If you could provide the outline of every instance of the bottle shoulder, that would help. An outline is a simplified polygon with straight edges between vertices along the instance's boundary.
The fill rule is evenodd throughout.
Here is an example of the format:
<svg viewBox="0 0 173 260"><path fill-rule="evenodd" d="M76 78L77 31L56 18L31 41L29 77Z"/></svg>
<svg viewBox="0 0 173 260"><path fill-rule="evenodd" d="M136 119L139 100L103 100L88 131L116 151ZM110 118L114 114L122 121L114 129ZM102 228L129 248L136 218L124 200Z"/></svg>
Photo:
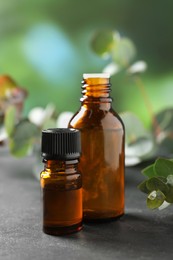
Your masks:
<svg viewBox="0 0 173 260"><path fill-rule="evenodd" d="M77 128L79 129L93 127L99 127L111 129L120 129L124 130L124 125L119 115L111 108L108 110L97 109L87 108L88 109L81 108L72 118L69 123L69 127Z"/></svg>

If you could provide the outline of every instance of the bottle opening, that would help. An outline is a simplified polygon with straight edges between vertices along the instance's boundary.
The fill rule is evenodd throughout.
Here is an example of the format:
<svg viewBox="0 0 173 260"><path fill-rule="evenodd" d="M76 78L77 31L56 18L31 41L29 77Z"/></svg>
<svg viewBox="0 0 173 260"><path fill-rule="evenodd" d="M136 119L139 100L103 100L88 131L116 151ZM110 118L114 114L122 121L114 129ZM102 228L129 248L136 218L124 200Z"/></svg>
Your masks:
<svg viewBox="0 0 173 260"><path fill-rule="evenodd" d="M92 78L110 78L110 74L106 73L86 73L84 74L83 75L83 79Z"/></svg>

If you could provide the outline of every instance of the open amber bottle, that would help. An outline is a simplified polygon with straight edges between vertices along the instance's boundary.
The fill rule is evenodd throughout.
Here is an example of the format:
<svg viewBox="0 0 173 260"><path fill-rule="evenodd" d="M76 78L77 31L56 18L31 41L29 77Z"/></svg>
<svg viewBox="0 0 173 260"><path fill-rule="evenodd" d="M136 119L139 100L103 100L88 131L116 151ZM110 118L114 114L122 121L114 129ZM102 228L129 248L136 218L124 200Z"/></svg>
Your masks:
<svg viewBox="0 0 173 260"><path fill-rule="evenodd" d="M81 108L72 118L69 123L69 127L73 128L80 129L81 133L82 151L79 166L79 168L82 174L83 186L83 216L85 221L101 221L114 219L124 214L124 126L119 116L112 108L112 100L109 94L110 92L110 79L108 74L83 74L82 89Z"/></svg>
<svg viewBox="0 0 173 260"><path fill-rule="evenodd" d="M44 165L44 169L41 173L40 179L43 195L43 231L48 234L55 235L64 235L82 230L82 188L81 175L78 169L78 163L81 149L80 140L80 134L78 130L72 129L49 129L42 131L42 154Z"/></svg>

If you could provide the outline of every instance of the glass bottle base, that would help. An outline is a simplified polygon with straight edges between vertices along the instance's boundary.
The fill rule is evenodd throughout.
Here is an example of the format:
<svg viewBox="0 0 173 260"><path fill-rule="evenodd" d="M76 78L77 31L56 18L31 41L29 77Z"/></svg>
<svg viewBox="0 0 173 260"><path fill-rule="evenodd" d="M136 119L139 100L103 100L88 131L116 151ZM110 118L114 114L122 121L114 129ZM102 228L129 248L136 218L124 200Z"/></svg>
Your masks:
<svg viewBox="0 0 173 260"><path fill-rule="evenodd" d="M90 211L84 211L83 221L86 223L93 223L110 222L118 219L124 215L124 211L116 212L117 213L113 212L102 212L92 211L88 210Z"/></svg>
<svg viewBox="0 0 173 260"><path fill-rule="evenodd" d="M59 227L55 226L51 226L53 227L47 226L43 226L43 232L49 235L60 236L71 234L77 232L79 232L83 227L82 222L79 223L71 226L60 226L62 227L58 226Z"/></svg>

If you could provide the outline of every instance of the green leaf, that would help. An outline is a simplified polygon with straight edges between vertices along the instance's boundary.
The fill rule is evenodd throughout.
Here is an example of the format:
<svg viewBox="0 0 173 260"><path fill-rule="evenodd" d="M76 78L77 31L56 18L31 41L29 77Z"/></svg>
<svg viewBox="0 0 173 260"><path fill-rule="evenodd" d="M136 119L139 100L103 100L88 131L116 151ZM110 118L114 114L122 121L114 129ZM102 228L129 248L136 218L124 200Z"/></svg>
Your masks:
<svg viewBox="0 0 173 260"><path fill-rule="evenodd" d="M165 200L169 203L173 203L173 185L172 187L169 183L168 185L168 192L166 194L166 199Z"/></svg>
<svg viewBox="0 0 173 260"><path fill-rule="evenodd" d="M159 190L166 195L169 190L168 186L161 180L160 179L156 177L154 177L150 178L146 183L146 186L149 191L157 191Z"/></svg>
<svg viewBox="0 0 173 260"><path fill-rule="evenodd" d="M138 61L136 62L130 66L127 70L128 74L133 75L145 72L147 68L147 65L145 61Z"/></svg>
<svg viewBox="0 0 173 260"><path fill-rule="evenodd" d="M149 178L156 176L156 174L154 170L153 164L143 169L142 172L143 175Z"/></svg>
<svg viewBox="0 0 173 260"><path fill-rule="evenodd" d="M156 140L159 146L160 150L166 152L164 153L169 154L173 152L173 108L168 108L163 110L156 115L156 119L158 123L159 127L161 131L156 137ZM152 130L154 130L153 128Z"/></svg>
<svg viewBox="0 0 173 260"><path fill-rule="evenodd" d="M26 140L24 141L26 142L22 141L18 143L14 140L10 139L9 144L10 150L13 155L17 157L22 157L28 155L30 150L31 150L32 146L32 144L31 140Z"/></svg>
<svg viewBox="0 0 173 260"><path fill-rule="evenodd" d="M168 175L166 179L167 180L167 184L170 184L168 185L173 186L173 175Z"/></svg>
<svg viewBox="0 0 173 260"><path fill-rule="evenodd" d="M147 204L148 208L153 209L159 208L163 203L165 199L165 195L159 190L158 191L154 191L149 194L147 200Z"/></svg>
<svg viewBox="0 0 173 260"><path fill-rule="evenodd" d="M29 152L32 147L35 140L40 136L40 132L38 128L33 124L27 120L23 120L17 125L10 139L10 150L12 154L18 157L26 156Z"/></svg>
<svg viewBox="0 0 173 260"><path fill-rule="evenodd" d="M16 108L13 106L9 106L6 111L5 115L5 119L4 123L5 125L5 129L9 137L11 136L13 132L15 127L16 117Z"/></svg>
<svg viewBox="0 0 173 260"><path fill-rule="evenodd" d="M169 108L162 110L162 111L157 114L156 113L156 118L160 128L163 130L169 131L173 131L173 108Z"/></svg>
<svg viewBox="0 0 173 260"><path fill-rule="evenodd" d="M136 49L133 43L130 39L123 37L124 38L120 38L120 39L114 47L112 51L112 55L113 61L114 61L118 64L124 67L125 67L129 66L134 57L136 53Z"/></svg>
<svg viewBox="0 0 173 260"><path fill-rule="evenodd" d="M115 44L116 40L116 33L112 31L108 30L103 30L95 33L93 37L91 42L91 46L93 50L97 55L104 56L110 53Z"/></svg>
<svg viewBox="0 0 173 260"><path fill-rule="evenodd" d="M56 127L56 120L51 118L50 119L46 119L48 120L43 124L43 129L54 128Z"/></svg>
<svg viewBox="0 0 173 260"><path fill-rule="evenodd" d="M148 132L145 128L143 123L136 115L131 112L123 112L125 113L121 113L121 115L120 115L125 125L126 131L126 141L128 144L133 143L138 139L143 137L148 136Z"/></svg>
<svg viewBox="0 0 173 260"><path fill-rule="evenodd" d="M146 185L147 181L146 179L145 181L144 181L137 186L138 189L143 192L147 194L150 192L147 187Z"/></svg>
<svg viewBox="0 0 173 260"><path fill-rule="evenodd" d="M162 176L157 176L157 178L166 184L167 184L167 178Z"/></svg>
<svg viewBox="0 0 173 260"><path fill-rule="evenodd" d="M163 131L165 132L163 132L158 135L156 140L157 142L158 147L162 153L164 152L165 154L169 154L173 153L173 131L165 130Z"/></svg>
<svg viewBox="0 0 173 260"><path fill-rule="evenodd" d="M171 160L163 158L159 158L155 161L154 168L154 169L157 175L160 176L166 177L173 174L173 162Z"/></svg>
<svg viewBox="0 0 173 260"><path fill-rule="evenodd" d="M121 117L124 123L126 131L126 156L128 157L132 157L145 158L151 156L154 150L154 142L153 137L145 128L143 124L139 118L134 114L130 112L126 112L121 114Z"/></svg>
<svg viewBox="0 0 173 260"><path fill-rule="evenodd" d="M159 208L157 209L162 210L166 208L172 204L168 203L165 199L163 203Z"/></svg>

